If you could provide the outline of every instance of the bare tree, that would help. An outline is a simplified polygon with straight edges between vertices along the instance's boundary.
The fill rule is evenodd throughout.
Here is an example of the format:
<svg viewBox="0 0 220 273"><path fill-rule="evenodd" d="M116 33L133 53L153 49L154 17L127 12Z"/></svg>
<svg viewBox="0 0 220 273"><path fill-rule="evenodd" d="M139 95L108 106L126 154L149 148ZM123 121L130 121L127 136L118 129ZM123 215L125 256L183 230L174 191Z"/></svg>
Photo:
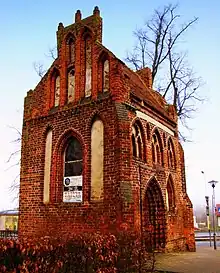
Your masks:
<svg viewBox="0 0 220 273"><path fill-rule="evenodd" d="M35 71L40 78L44 78L43 77L45 74L46 73L46 69L44 68L44 64L41 62L34 62L33 65L33 67Z"/></svg>
<svg viewBox="0 0 220 273"><path fill-rule="evenodd" d="M16 128L12 126L10 126L8 127L16 131L17 135L17 137L11 142L16 145L15 151L11 153L7 161L10 165L8 169L10 169L16 166L20 166L20 159L21 145L21 141L22 135L20 131ZM18 198L19 193L20 179L20 173L16 174L9 189L15 196L14 200ZM33 65L35 71L40 78L43 78L47 70L44 68L44 64L41 62L34 62ZM54 60L56 59L56 49L54 46L53 48L49 47L48 50L48 52L45 56Z"/></svg>
<svg viewBox="0 0 220 273"><path fill-rule="evenodd" d="M20 166L20 162L21 144L22 135L21 133L18 129L12 126L9 126L9 128L14 129L12 130L16 131L16 138L12 141L11 142L15 148L13 149L15 149L10 155L6 163L10 164L9 168L6 170L10 170L13 168L17 166ZM20 178L20 173L18 172L14 177L11 185L9 188L9 189L13 194L14 198L13 199L14 202L17 198L18 199L19 194Z"/></svg>
<svg viewBox="0 0 220 273"><path fill-rule="evenodd" d="M134 35L136 39L136 45L134 48L133 52L127 54L126 61L130 64L137 70L139 70L147 66L151 67L152 73L152 79L153 87L158 90L161 94L168 102L173 104L176 108L180 120L187 128L187 120L191 118L196 109L196 101L202 101L202 99L197 93L198 88L201 86L202 82L201 78L196 76L192 68L188 65L186 52L182 52L179 47L185 32L194 24L198 21L198 16L188 22L183 24L179 23L181 17L177 12L177 5L170 4L160 9L155 10L151 19L141 28L135 31Z"/></svg>
<svg viewBox="0 0 220 273"><path fill-rule="evenodd" d="M39 61L33 63L33 67L35 71L40 78L44 78L43 77L45 74L47 70L44 65L43 62ZM56 47L49 47L48 49L48 53L45 54L45 56L52 59L53 60L57 59L56 58Z"/></svg>
<svg viewBox="0 0 220 273"><path fill-rule="evenodd" d="M48 49L48 53L44 55L47 57L52 58L50 59L55 60L57 57L57 50L55 46L53 47L49 47Z"/></svg>

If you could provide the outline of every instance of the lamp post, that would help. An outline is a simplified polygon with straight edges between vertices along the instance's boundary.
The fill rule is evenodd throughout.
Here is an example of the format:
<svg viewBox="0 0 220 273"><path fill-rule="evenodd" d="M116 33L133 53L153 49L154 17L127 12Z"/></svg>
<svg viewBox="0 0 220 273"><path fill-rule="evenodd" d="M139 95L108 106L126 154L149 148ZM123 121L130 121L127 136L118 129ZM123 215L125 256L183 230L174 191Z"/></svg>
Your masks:
<svg viewBox="0 0 220 273"><path fill-rule="evenodd" d="M211 234L210 225L210 221L209 206L209 196L205 196L206 204L206 210L207 222L207 226L209 234L210 246L211 248Z"/></svg>
<svg viewBox="0 0 220 273"><path fill-rule="evenodd" d="M212 201L212 205L213 221L213 235L214 243L214 247L215 251L217 249L216 244L216 234L215 219L215 187L218 182L219 181L211 180L213 181L209 181L209 182L213 189Z"/></svg>
<svg viewBox="0 0 220 273"><path fill-rule="evenodd" d="M209 234L210 248L211 246L211 235L210 224L210 220L209 205L209 196L206 195L205 197L206 203L206 210L207 222L207 226ZM207 192L206 183L206 179L205 172L203 171L200 172L203 174L204 179L205 191L205 195Z"/></svg>

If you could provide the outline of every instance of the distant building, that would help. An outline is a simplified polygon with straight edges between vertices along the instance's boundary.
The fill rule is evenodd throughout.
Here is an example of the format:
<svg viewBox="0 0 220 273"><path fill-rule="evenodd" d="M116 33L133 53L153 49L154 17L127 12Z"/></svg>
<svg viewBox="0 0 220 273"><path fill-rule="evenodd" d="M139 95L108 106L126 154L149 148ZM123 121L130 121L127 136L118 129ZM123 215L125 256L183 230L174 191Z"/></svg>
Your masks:
<svg viewBox="0 0 220 273"><path fill-rule="evenodd" d="M196 216L193 216L194 224L194 228L198 229L198 223L196 221Z"/></svg>
<svg viewBox="0 0 220 273"><path fill-rule="evenodd" d="M216 204L216 212L217 222L217 226L220 227L220 204Z"/></svg>
<svg viewBox="0 0 220 273"><path fill-rule="evenodd" d="M168 104L160 94L152 89L152 75L149 67L135 72L130 69L102 44L102 20L99 9L95 7L92 15L82 20L79 9L75 15L75 23L65 27L59 22L57 34L57 46L58 56L34 90L30 90L25 97L22 142L19 230L19 237L36 237L44 235L55 236L70 236L78 232L92 232L96 230L115 232L122 230L138 231L142 229L151 233L152 244L156 249L171 250L195 250L192 204L186 192L184 153L178 138L177 114L174 106Z"/></svg>
<svg viewBox="0 0 220 273"><path fill-rule="evenodd" d="M18 210L16 209L12 210L10 210L0 211L0 230L17 230L18 228Z"/></svg>

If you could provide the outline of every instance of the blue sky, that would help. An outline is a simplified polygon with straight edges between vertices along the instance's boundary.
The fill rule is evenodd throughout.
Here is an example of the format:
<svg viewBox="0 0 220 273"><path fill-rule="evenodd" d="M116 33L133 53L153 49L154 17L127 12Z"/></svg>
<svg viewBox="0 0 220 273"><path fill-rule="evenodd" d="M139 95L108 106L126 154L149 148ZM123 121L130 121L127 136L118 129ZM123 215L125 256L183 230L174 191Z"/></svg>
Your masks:
<svg viewBox="0 0 220 273"><path fill-rule="evenodd" d="M140 0L132 1L100 0L95 2L91 0L83 1L40 0L36 1L32 0L9 0L1 2L0 17L0 31L1 35L0 52L1 97L0 120L1 137L0 160L0 209L13 208L17 204L11 202L13 196L8 189L14 178L19 171L17 167L7 170L10 165L5 162L10 154L16 148L11 141L16 138L16 133L9 126L21 128L22 124L22 117L23 101L27 91L35 87L39 79L33 68L33 61L43 61L46 67L50 65L51 61L46 55L48 48L56 45L56 32L59 21L68 26L73 22L76 9L80 9L83 17L91 15L95 5L99 6L104 25L103 30L103 44L122 60L126 57L126 50L131 50L135 42L132 33L137 27L141 26L152 13L154 9L168 3L164 1L144 1ZM185 0L179 3L179 11L185 22L197 15L200 21L186 34L184 46L188 51L189 61L197 72L203 79L206 84L200 90L202 96L206 97L207 101L199 107L196 117L189 124L192 129L191 136L192 142L184 144L186 163L187 185L189 195L194 204L205 204L204 195L211 194L211 187L207 184L205 193L205 182L214 179L220 181L220 142L220 114L219 67L220 53L219 49L220 39L220 2L216 0L211 1ZM220 202L220 182L216 188L217 202ZM205 173L205 178L201 173L202 169Z"/></svg>

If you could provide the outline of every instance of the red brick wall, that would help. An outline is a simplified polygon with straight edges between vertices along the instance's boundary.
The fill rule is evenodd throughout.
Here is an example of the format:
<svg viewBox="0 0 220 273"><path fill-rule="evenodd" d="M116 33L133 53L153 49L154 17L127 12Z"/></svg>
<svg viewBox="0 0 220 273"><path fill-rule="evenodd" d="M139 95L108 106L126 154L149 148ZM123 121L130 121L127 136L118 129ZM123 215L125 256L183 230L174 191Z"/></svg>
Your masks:
<svg viewBox="0 0 220 273"><path fill-rule="evenodd" d="M123 226L129 229L140 230L140 192L145 203L147 187L152 178L156 179L164 205L164 226L166 241L165 247L167 251L173 249L184 250L188 247L191 251L195 249L193 232L192 205L186 193L183 152L178 140L177 133L176 113L171 105L167 107L166 103L156 92L149 89L150 85L141 80L140 76L130 70L108 50L101 45L102 35L102 21L96 8L93 15L85 19L81 20L78 12L76 23L65 28L60 23L57 34L58 40L58 56L47 73L34 90L29 91L25 99L22 144L20 202L19 236L26 236L59 235L98 229L115 231ZM83 148L83 203L62 203L63 167L63 160L62 155L66 140L71 135L77 136ZM138 119L142 127L146 161L138 160L132 156L132 146L131 142L132 126L136 119L136 109L153 118L174 132L174 136L171 136L174 146L176 161L176 168L170 169L167 162L167 142L170 134L157 127L161 139L164 158L164 166L157 166L152 162L151 141L155 126L142 119ZM91 202L90 197L91 167L91 131L92 121L95 115L99 116L104 124L104 201ZM76 42L75 73L75 101L67 104L67 71L68 67L66 39L70 33L75 36ZM50 203L45 205L43 201L45 142L47 129L52 128L52 154L50 188ZM85 74L84 45L83 36L84 31L89 31L92 37L92 95L88 98L84 98ZM60 103L59 107L53 107L53 93L51 89L51 79L54 69L58 70L61 76ZM103 55L109 60L110 70L109 74L110 84L109 92L102 93L100 79L102 73L100 63ZM176 209L168 213L165 206L166 194L166 184L170 174L172 177ZM143 228L147 230L146 222L143 215Z"/></svg>

